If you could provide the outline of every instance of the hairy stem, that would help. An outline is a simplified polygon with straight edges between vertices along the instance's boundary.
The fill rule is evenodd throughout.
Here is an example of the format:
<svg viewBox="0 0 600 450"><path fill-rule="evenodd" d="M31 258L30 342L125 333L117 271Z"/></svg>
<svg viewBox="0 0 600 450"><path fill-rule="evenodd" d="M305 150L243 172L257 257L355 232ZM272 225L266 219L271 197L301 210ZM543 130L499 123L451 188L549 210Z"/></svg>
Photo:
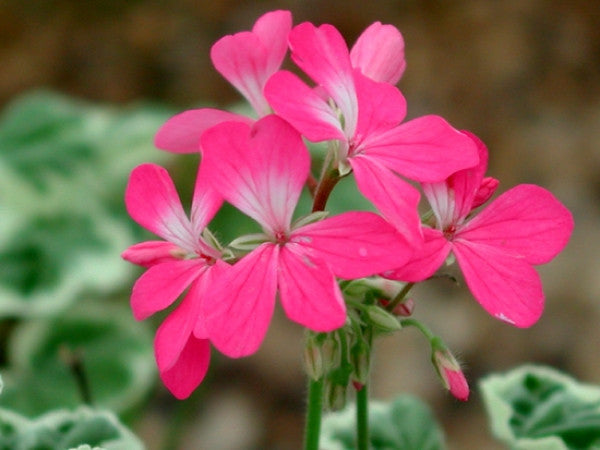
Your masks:
<svg viewBox="0 0 600 450"><path fill-rule="evenodd" d="M321 423L321 419L323 403L323 392L324 380L321 376L320 380L309 379L308 394L308 402L305 427L304 446L304 450L318 450L319 446Z"/></svg>
<svg viewBox="0 0 600 450"><path fill-rule="evenodd" d="M357 450L369 450L369 421L368 406L369 400L368 387L368 383L365 383L356 393L356 420L357 442Z"/></svg>

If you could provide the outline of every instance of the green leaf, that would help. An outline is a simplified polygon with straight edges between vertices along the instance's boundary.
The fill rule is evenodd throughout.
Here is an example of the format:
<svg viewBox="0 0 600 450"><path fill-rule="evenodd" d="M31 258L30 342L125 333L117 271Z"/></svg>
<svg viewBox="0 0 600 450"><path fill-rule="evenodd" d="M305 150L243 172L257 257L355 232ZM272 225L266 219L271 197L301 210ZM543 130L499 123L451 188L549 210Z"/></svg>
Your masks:
<svg viewBox="0 0 600 450"><path fill-rule="evenodd" d="M533 450L600 449L600 387L584 384L552 368L527 365L503 374L494 374L483 379L480 384L486 408L494 435L513 449Z"/></svg>
<svg viewBox="0 0 600 450"><path fill-rule="evenodd" d="M50 412L34 420L30 420L7 409L0 408L0 450L33 450L90 449L93 445L95 450L100 449L107 450L143 450L144 446L138 438L119 422L117 418L110 412L82 407L72 412L63 410Z"/></svg>
<svg viewBox="0 0 600 450"><path fill-rule="evenodd" d="M443 433L440 428L427 405L413 396L403 395L388 403L373 401L369 403L370 440L373 450L440 450L445 448ZM320 447L329 450L350 450L356 448L355 439L355 419L356 409L354 403L341 411L327 415L323 421Z"/></svg>
<svg viewBox="0 0 600 450"><path fill-rule="evenodd" d="M57 314L86 292L102 294L115 290L131 280L134 268L120 260L120 253L127 247L145 236L127 215L122 201L129 171L137 164L147 161L166 162L172 155L155 149L152 142L155 132L171 113L165 109L149 105L139 105L121 108L93 105L48 92L34 92L17 99L5 109L0 119L0 267L0 316L38 317Z"/></svg>
<svg viewBox="0 0 600 450"><path fill-rule="evenodd" d="M113 304L84 303L61 317L53 320L35 321L21 325L15 329L9 342L9 370L4 372L5 389L2 395L2 405L31 416L59 407L72 408L81 404L84 400L82 393L82 381L87 384L92 403L121 413L137 405L156 381L156 371L151 343L152 337L145 323L135 322L127 307Z"/></svg>

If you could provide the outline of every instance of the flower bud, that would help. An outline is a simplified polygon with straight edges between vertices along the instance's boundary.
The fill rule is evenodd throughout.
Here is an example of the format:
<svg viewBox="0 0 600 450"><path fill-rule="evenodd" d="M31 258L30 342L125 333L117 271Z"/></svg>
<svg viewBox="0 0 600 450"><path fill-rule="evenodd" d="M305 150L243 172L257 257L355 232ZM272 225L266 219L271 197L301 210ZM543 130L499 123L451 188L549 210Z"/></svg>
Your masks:
<svg viewBox="0 0 600 450"><path fill-rule="evenodd" d="M369 357L370 353L367 344L361 340L354 345L351 351L351 357L353 369L353 375L352 373L353 382L362 385L366 384L369 378L370 364Z"/></svg>
<svg viewBox="0 0 600 450"><path fill-rule="evenodd" d="M365 308L366 313L370 322L377 328L382 331L387 332L393 332L401 329L401 326L398 320L394 315L390 313L378 306L372 305Z"/></svg>
<svg viewBox="0 0 600 450"><path fill-rule="evenodd" d="M346 405L347 397L347 385L343 385L330 381L325 384L325 397L324 395L325 408L332 410L338 410L342 409Z"/></svg>
<svg viewBox="0 0 600 450"><path fill-rule="evenodd" d="M432 361L441 380L444 386L453 396L459 400L464 401L468 400L469 394L469 387L466 379L457 361L447 348L439 346L433 350Z"/></svg>
<svg viewBox="0 0 600 450"><path fill-rule="evenodd" d="M323 355L319 344L313 339L308 339L307 343L304 349L303 355L303 359L306 372L311 379L318 380L323 377L324 373Z"/></svg>
<svg viewBox="0 0 600 450"><path fill-rule="evenodd" d="M391 312L396 316L403 317L407 317L411 316L414 310L415 303L412 298L407 298L396 306Z"/></svg>

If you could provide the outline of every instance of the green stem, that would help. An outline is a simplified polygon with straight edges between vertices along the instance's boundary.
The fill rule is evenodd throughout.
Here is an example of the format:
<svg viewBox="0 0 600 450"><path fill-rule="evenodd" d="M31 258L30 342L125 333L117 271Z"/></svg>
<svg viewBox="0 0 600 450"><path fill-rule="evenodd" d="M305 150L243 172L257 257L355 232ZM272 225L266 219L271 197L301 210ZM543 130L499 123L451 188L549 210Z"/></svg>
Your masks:
<svg viewBox="0 0 600 450"><path fill-rule="evenodd" d="M368 405L369 401L368 384L364 384L361 389L356 392L356 403L357 449L360 450L369 450L370 446L369 431L369 422Z"/></svg>
<svg viewBox="0 0 600 450"><path fill-rule="evenodd" d="M394 310L395 307L403 301L408 293L412 288L415 284L414 282L411 282L406 284L398 294L390 301L386 307L386 310L390 312Z"/></svg>
<svg viewBox="0 0 600 450"><path fill-rule="evenodd" d="M308 402L306 418L304 444L304 450L318 450L320 437L321 419L323 403L323 395L324 377L317 380L310 378L309 383Z"/></svg>
<svg viewBox="0 0 600 450"><path fill-rule="evenodd" d="M404 319L400 321L401 327L407 327L411 326L418 329L429 341L432 341L436 336L424 325L420 322L414 319Z"/></svg>

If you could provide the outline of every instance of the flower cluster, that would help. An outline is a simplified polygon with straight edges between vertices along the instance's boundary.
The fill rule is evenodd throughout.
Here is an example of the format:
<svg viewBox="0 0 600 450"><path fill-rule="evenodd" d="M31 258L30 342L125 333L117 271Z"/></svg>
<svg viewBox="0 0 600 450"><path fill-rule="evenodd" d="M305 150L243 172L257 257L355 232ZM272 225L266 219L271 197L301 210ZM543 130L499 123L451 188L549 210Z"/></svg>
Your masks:
<svg viewBox="0 0 600 450"><path fill-rule="evenodd" d="M541 315L544 300L539 277L532 265L547 263L565 247L573 225L570 213L547 190L524 184L505 192L476 215L473 210L490 200L498 182L485 176L488 151L475 135L457 130L439 116L430 115L406 121L406 101L396 85L405 70L403 37L395 27L377 22L368 27L350 50L334 26L305 23L293 27L289 11L273 11L259 18L252 30L224 37L212 46L211 58L216 69L246 98L256 114L254 118L212 108L188 110L169 119L156 134L156 146L169 152L201 154L190 215L186 215L169 174L157 165L145 164L133 169L126 192L126 207L134 220L164 240L135 244L122 254L126 260L148 268L135 284L130 301L135 318L141 320L183 298L160 325L155 338L155 355L162 381L178 399L188 397L206 375L212 346L233 359L255 353L265 336L278 298L288 318L320 336L348 326L353 336L363 335L369 320L383 328L412 312L412 303L398 307L412 283L428 279L453 253L475 298L491 315L520 327L532 325ZM258 223L260 231L221 245L207 227L225 200ZM325 204L338 179L353 175L359 190L379 212L354 211L328 217ZM433 346L434 362L446 386L460 398L467 398L468 388L458 365L448 352ZM326 154L320 176L313 177L307 142L323 142ZM303 187L307 186L313 198L313 210L294 214ZM419 216L420 189L434 212L424 223ZM304 78L280 68L288 52ZM355 382L360 382L365 364L355 364ZM318 338L311 359L321 351L326 338ZM399 280L406 289L380 289L399 284L389 280ZM325 369L316 369L311 376L322 376ZM361 338L359 348L370 345ZM454 379L463 384L456 391Z"/></svg>

